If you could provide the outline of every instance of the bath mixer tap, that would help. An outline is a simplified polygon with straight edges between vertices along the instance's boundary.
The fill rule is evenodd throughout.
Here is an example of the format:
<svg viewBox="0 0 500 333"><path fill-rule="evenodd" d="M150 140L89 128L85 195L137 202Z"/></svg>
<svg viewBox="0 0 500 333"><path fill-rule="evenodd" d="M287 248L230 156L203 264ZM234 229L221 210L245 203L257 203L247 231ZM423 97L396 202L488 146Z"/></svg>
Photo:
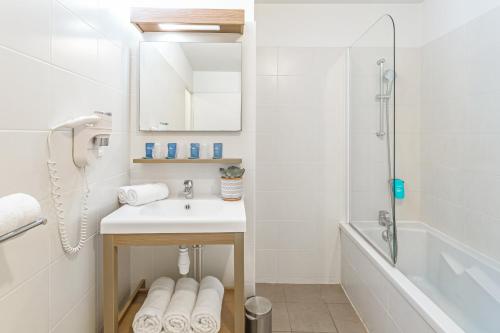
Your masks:
<svg viewBox="0 0 500 333"><path fill-rule="evenodd" d="M388 211L382 210L380 212L379 210L378 219L379 225L387 227L391 226L393 222L392 221L392 220Z"/></svg>
<svg viewBox="0 0 500 333"><path fill-rule="evenodd" d="M193 181L191 180L185 180L184 183L184 191L183 193L185 197L185 199L193 199L194 195L193 186Z"/></svg>

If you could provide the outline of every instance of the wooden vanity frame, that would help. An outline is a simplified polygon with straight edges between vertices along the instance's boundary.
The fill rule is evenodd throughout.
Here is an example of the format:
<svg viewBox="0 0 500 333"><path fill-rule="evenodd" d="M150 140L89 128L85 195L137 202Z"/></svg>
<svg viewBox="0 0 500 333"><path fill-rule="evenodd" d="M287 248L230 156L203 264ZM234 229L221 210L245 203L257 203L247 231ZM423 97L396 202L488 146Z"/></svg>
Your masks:
<svg viewBox="0 0 500 333"><path fill-rule="evenodd" d="M245 300L244 283L244 232L237 232L235 233L196 233L174 234L103 234L103 307L104 333L117 333L119 322L118 295L118 246L154 246L177 245L234 245L234 333L244 333L245 329L245 323L244 304Z"/></svg>

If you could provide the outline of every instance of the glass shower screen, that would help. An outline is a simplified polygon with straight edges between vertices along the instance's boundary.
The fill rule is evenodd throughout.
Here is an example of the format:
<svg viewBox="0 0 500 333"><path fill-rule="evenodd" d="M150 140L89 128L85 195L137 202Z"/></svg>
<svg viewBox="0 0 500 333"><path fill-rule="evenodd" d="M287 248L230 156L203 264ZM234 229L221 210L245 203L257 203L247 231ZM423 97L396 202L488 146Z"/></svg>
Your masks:
<svg viewBox="0 0 500 333"><path fill-rule="evenodd" d="M385 15L369 28L349 49L349 216L349 223L368 241L394 265L397 259L397 236L394 197L395 153L395 84L396 80L395 63L395 29L392 17Z"/></svg>

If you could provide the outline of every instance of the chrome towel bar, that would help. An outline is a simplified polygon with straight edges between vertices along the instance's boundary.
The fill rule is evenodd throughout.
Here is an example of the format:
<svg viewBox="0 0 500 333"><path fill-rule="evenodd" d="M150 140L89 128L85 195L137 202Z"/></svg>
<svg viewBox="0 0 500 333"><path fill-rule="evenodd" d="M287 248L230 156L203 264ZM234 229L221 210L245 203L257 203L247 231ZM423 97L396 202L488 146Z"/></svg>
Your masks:
<svg viewBox="0 0 500 333"><path fill-rule="evenodd" d="M40 225L44 225L47 223L47 219L43 218L40 218L31 223L16 229L10 232L0 236L0 243L14 237L27 231Z"/></svg>

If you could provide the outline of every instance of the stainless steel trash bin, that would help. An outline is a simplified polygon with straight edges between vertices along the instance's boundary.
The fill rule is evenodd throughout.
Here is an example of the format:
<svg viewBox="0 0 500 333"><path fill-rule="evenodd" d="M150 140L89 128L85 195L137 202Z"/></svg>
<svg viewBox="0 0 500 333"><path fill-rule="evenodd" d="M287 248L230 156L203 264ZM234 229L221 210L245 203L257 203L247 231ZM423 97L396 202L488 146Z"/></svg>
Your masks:
<svg viewBox="0 0 500 333"><path fill-rule="evenodd" d="M272 303L268 299L259 296L255 296L248 299L245 304L246 322L246 333L272 333Z"/></svg>

